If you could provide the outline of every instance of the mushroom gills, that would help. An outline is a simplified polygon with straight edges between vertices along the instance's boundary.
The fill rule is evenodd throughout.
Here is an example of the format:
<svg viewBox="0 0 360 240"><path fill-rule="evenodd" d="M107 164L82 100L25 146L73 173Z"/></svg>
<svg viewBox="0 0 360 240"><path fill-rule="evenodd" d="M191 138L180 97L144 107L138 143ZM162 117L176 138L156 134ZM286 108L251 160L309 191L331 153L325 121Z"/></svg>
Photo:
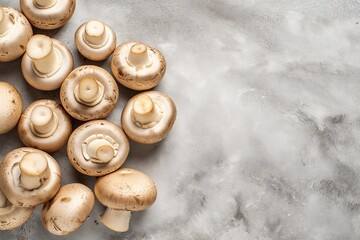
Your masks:
<svg viewBox="0 0 360 240"><path fill-rule="evenodd" d="M92 107L98 104L102 101L105 91L105 89L103 85L98 81L92 78L82 78L77 85L74 90L74 94L76 101L82 104L87 106Z"/></svg>
<svg viewBox="0 0 360 240"><path fill-rule="evenodd" d="M154 127L161 119L164 113L161 103L159 103L155 101L149 96L145 94L144 94L137 96L133 104L132 109L131 118L133 123L140 128L146 129L149 128Z"/></svg>
<svg viewBox="0 0 360 240"><path fill-rule="evenodd" d="M118 153L119 148L119 144L112 138L109 136L101 134L96 134L98 135L92 135L85 140L82 145L82 153L85 159L94 163L98 163L103 164L107 163L113 159Z"/></svg>
<svg viewBox="0 0 360 240"><path fill-rule="evenodd" d="M113 209L108 207L105 211L100 217L100 219L104 225L111 229L112 230L118 232L124 232L128 231L129 227L129 223L131 218L131 211L119 210Z"/></svg>

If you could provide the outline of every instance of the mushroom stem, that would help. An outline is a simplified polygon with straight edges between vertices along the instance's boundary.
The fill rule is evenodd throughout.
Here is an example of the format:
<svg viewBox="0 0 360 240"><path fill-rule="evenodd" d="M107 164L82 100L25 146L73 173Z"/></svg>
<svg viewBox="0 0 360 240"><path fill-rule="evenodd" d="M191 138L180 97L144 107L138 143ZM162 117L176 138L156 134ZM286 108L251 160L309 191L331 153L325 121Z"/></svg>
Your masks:
<svg viewBox="0 0 360 240"><path fill-rule="evenodd" d="M57 117L51 108L47 106L43 105L37 105L32 111L30 117L30 121L33 126L34 131L32 132L36 135L42 137L40 136L51 134L57 129L58 125L58 121Z"/></svg>
<svg viewBox="0 0 360 240"><path fill-rule="evenodd" d="M87 148L87 152L94 162L95 159L97 163L106 163L110 161L114 157L115 153L115 151L113 147L109 142L104 139L97 139L93 141L88 144Z"/></svg>
<svg viewBox="0 0 360 240"><path fill-rule="evenodd" d="M8 16L4 13L3 8L0 7L0 35L3 35L9 30L10 26L9 27L10 23Z"/></svg>
<svg viewBox="0 0 360 240"><path fill-rule="evenodd" d="M33 1L35 6L39 8L49 8L53 6L58 1L56 0L35 0Z"/></svg>
<svg viewBox="0 0 360 240"><path fill-rule="evenodd" d="M102 22L94 20L87 22L85 26L84 36L83 36L86 41L91 44L97 46L99 46L103 45L106 40L107 37L104 24Z"/></svg>
<svg viewBox="0 0 360 240"><path fill-rule="evenodd" d="M142 126L143 125L147 125L153 122L157 121L160 115L158 108L154 103L150 96L149 96L145 94L141 94L134 100L132 112L134 123L138 123Z"/></svg>
<svg viewBox="0 0 360 240"><path fill-rule="evenodd" d="M114 209L110 208L106 208L105 212L100 216L100 219L104 225L114 231L119 232L124 232L128 231L129 227L129 223L131 218L131 211L119 210Z"/></svg>
<svg viewBox="0 0 360 240"><path fill-rule="evenodd" d="M7 199L3 192L0 190L0 208L3 208L7 206Z"/></svg>
<svg viewBox="0 0 360 240"><path fill-rule="evenodd" d="M19 166L21 171L20 178L20 183L23 188L27 190L32 190L38 188L42 185L43 181L49 178L50 177L50 173L47 160L44 155L40 153L30 152L26 154L25 154L20 162Z"/></svg>
<svg viewBox="0 0 360 240"><path fill-rule="evenodd" d="M74 90L74 94L77 101L88 106L93 106L99 103L103 97L104 93L104 86L93 78L83 78L79 80L79 83Z"/></svg>
<svg viewBox="0 0 360 240"><path fill-rule="evenodd" d="M143 43L136 43L138 44L134 44L130 49L128 57L128 62L132 65L133 65L137 67L143 67L149 65L149 64L151 61L150 56L149 58L148 50L147 46Z"/></svg>

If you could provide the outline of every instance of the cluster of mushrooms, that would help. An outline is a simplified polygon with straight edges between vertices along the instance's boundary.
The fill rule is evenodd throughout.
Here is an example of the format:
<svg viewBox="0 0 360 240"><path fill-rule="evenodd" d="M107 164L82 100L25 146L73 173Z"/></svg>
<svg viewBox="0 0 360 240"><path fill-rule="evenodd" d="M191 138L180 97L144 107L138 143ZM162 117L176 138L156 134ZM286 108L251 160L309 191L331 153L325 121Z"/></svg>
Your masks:
<svg viewBox="0 0 360 240"><path fill-rule="evenodd" d="M87 65L73 69L74 62L72 54L64 43L44 35L34 35L31 25L37 28L46 30L62 27L74 13L76 0L20 0L21 13L11 7L0 7L0 63L14 60L22 56L21 68L24 79L34 88L45 91L60 89L61 104L53 100L45 99L33 102L22 111L23 102L20 94L10 83L0 82L0 134L5 134L17 126L18 135L25 146L9 152L0 163L0 230L9 230L20 226L30 217L37 205L43 204L41 219L46 229L56 235L65 235L78 229L92 211L96 199L107 208L100 218L103 224L114 231L123 232L128 231L131 211L141 211L151 206L156 199L157 189L152 179L144 173L131 168L120 168L128 157L130 145L128 139L145 144L150 144L158 142L165 138L172 127L176 117L176 108L172 99L165 94L157 91L146 91L158 85L165 73L166 63L160 51L141 42L134 41L126 42L116 46L116 35L109 25L97 20L92 20L81 25L75 33L75 43L80 54L93 61L105 60L112 55L111 64L112 74L97 66ZM50 154L67 145L68 160L79 173L97 177L93 193L86 185L74 183L61 186L62 175L60 166ZM123 109L121 117L121 126L104 119L112 113L119 99L119 89L114 77L119 83L128 88L142 92L131 98ZM73 131L72 118L85 122Z"/></svg>

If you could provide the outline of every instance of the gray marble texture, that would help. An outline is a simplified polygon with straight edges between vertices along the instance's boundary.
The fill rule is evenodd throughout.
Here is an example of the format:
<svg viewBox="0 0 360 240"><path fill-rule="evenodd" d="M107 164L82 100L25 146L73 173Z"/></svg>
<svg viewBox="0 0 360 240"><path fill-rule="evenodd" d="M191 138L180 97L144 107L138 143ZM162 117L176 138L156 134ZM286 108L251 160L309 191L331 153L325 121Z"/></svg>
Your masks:
<svg viewBox="0 0 360 240"><path fill-rule="evenodd" d="M78 231L60 239L202 239L219 239L264 240L275 239L312 240L360 239L360 40L360 2L356 0L266 0L260 1L250 0L196 1L192 0L112 1L92 1L78 0L77 8L71 21L61 29L48 32L35 30L36 33L45 33L65 42L74 54L75 65L96 64L109 70L109 61L96 63L83 59L76 50L73 39L74 32L81 23L94 18L105 21L116 30L118 43L129 40L141 40L160 49L167 59L168 67L165 77L156 89L172 96L178 107L178 118L170 135L162 143L146 146L131 142L131 151L125 165L147 172L158 186L158 199L150 209L133 215L129 232L121 234L111 232L100 223L99 216L105 207L97 203L89 218ZM46 98L58 99L58 92L41 92L33 89L22 79L19 60L0 64L0 81L10 82L18 88L27 105L34 100ZM39 218L40 206L28 222L18 229L0 233L0 239L59 239L45 231ZM63 183L80 182L92 187L95 179L77 173L68 162L65 149L53 154L60 164L64 175ZM0 157L22 145L15 131L0 136ZM109 119L119 124L121 111L127 100L136 93L120 86L120 101ZM1 0L0 5L20 8L17 0Z"/></svg>

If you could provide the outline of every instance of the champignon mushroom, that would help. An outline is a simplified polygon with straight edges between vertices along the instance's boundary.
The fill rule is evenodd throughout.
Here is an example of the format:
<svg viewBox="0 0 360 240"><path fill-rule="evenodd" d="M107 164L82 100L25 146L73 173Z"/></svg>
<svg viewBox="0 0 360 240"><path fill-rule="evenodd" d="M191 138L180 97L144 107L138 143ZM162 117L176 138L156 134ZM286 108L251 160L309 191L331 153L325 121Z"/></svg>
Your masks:
<svg viewBox="0 0 360 240"><path fill-rule="evenodd" d="M132 211L141 211L147 209L155 202L157 195L157 190L155 185L151 178L144 173L134 169L124 168L117 171L97 179L94 189L95 195L100 202L107 207L105 211L101 216L101 220L105 226L116 232L124 232L128 231Z"/></svg>
<svg viewBox="0 0 360 240"><path fill-rule="evenodd" d="M76 6L76 0L20 0L20 5L21 9L24 14L29 20L32 25L40 29L49 30L58 28L66 24L73 14Z"/></svg>
<svg viewBox="0 0 360 240"><path fill-rule="evenodd" d="M153 88L160 82L164 75L166 70L166 62L164 57L160 51L141 42L125 42L116 48L112 57L111 65L112 73L119 82L126 87L135 90L147 90Z"/></svg>
<svg viewBox="0 0 360 240"><path fill-rule="evenodd" d="M48 202L43 205L41 216L42 221L46 229L51 233L55 235L66 235L78 229L85 222L92 210L94 206L95 197L92 191L86 186L82 184L76 183L66 185L62 186L56 195Z"/></svg>
<svg viewBox="0 0 360 240"><path fill-rule="evenodd" d="M119 90L115 80L113 78L107 71L99 67L91 65L86 65L74 69L67 77L63 83L60 90L60 99L65 110L74 118L78 120L85 121L104 118L110 115L117 103L119 96Z"/></svg>
<svg viewBox="0 0 360 240"><path fill-rule="evenodd" d="M48 91L58 89L66 77L72 70L74 61L71 53L64 43L44 35L39 34L33 36L29 41L26 50L26 54L23 56L21 64L22 72L25 79L31 86L37 89Z"/></svg>
<svg viewBox="0 0 360 240"><path fill-rule="evenodd" d="M18 133L21 140L25 146L32 147L48 152L54 152L58 150L66 144L72 130L72 125L70 117L60 104L53 100L38 100L29 105L22 114L18 125Z"/></svg>
<svg viewBox="0 0 360 240"><path fill-rule="evenodd" d="M21 115L22 108L23 102L21 97L19 93L14 86L8 83L4 82L0 82L0 134L3 134L8 132L14 128L18 122L19 119Z"/></svg>
<svg viewBox="0 0 360 240"><path fill-rule="evenodd" d="M163 93L156 91L147 91L149 92L144 92L135 96L129 100L123 110L121 118L121 123L124 130L128 137L137 142L145 144L150 144L158 142L165 138L175 122L176 116L176 106L171 98Z"/></svg>
<svg viewBox="0 0 360 240"><path fill-rule="evenodd" d="M91 60L96 61L100 61L104 60L112 54L116 46L116 36L114 31L106 24L100 21L96 20L91 20L81 25L77 30L75 34L75 43L78 50L83 56Z"/></svg>
<svg viewBox="0 0 360 240"><path fill-rule="evenodd" d="M30 24L24 15L12 8L4 7L0 7L0 62L8 62L16 59L20 57L25 51L27 43L33 34L33 32Z"/></svg>
<svg viewBox="0 0 360 240"><path fill-rule="evenodd" d="M18 227L25 223L32 214L35 208L36 207L25 208L21 207L17 207L12 204L8 201L6 197L0 189L0 231L6 230L10 230Z"/></svg>
<svg viewBox="0 0 360 240"><path fill-rule="evenodd" d="M37 149L24 147L25 148L19 148L12 151L6 155L0 165L0 185L4 194L13 205L21 207L32 207L48 201L54 196L60 187L61 177L61 171L59 166L55 159L54 159L47 153Z"/></svg>
<svg viewBox="0 0 360 240"><path fill-rule="evenodd" d="M94 120L86 123L77 128L71 135L68 142L67 149L68 158L71 164L80 172L86 175L93 176L101 176L112 172L118 169L123 164L127 157L129 152L129 143L126 136L121 128L110 121L104 120Z"/></svg>

